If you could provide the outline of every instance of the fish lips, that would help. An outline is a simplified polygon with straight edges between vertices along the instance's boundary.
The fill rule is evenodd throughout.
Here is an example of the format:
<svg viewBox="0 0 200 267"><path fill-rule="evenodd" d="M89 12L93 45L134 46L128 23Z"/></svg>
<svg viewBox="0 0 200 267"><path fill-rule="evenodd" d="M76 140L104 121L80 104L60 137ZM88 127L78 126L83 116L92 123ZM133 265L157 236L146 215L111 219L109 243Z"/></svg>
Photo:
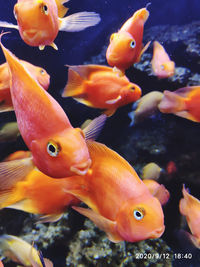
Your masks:
<svg viewBox="0 0 200 267"><path fill-rule="evenodd" d="M86 160L88 161L75 165L71 166L70 169L71 172L77 174L75 175L80 175L82 176L86 174L87 174L88 171L90 167L92 162L91 159Z"/></svg>
<svg viewBox="0 0 200 267"><path fill-rule="evenodd" d="M148 238L151 239L153 239L161 237L165 230L165 226L163 224L163 226L155 230L150 233Z"/></svg>

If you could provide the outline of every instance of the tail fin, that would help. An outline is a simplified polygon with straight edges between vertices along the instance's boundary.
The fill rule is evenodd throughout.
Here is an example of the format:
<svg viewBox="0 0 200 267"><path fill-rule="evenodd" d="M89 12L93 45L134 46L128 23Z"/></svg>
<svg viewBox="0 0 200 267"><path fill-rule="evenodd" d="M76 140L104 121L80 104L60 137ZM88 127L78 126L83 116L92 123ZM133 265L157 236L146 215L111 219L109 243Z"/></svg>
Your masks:
<svg viewBox="0 0 200 267"><path fill-rule="evenodd" d="M76 72L70 68L69 67L68 74L68 80L67 85L66 85L62 94L62 97L77 97L82 95L83 93L83 81L84 81L82 77Z"/></svg>

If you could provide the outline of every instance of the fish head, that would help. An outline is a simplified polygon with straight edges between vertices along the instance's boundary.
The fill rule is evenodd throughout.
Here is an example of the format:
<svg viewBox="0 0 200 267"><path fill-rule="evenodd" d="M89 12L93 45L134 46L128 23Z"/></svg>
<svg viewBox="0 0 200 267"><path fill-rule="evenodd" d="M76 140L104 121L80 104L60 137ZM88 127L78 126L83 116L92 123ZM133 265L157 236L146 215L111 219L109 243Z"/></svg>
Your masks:
<svg viewBox="0 0 200 267"><path fill-rule="evenodd" d="M106 56L108 64L113 67L115 66L119 69L125 70L125 69L129 68L132 64L136 62L138 50L136 41L133 37L132 35L125 31L120 31L117 33L115 33L111 35L110 39L110 43L106 52Z"/></svg>
<svg viewBox="0 0 200 267"><path fill-rule="evenodd" d="M48 73L47 73L45 69L41 68L42 67L35 66L25 61L20 60L22 61L21 62L29 71L44 89L47 90L49 86L50 82L50 77Z"/></svg>
<svg viewBox="0 0 200 267"><path fill-rule="evenodd" d="M149 195L146 199L140 202L132 199L123 205L120 210L118 214L116 219L117 225L117 230L120 236L125 240L129 242L136 242L147 239L155 238L159 238L163 233L165 228L164 223L164 217L162 208L160 202L156 198Z"/></svg>
<svg viewBox="0 0 200 267"><path fill-rule="evenodd" d="M88 150L82 130L78 128L71 128L67 129L48 138L44 138L41 140L37 140L32 141L31 146L31 150L33 157L34 163L40 171L49 176L56 178L62 178L70 176L79 175L85 175L89 169L91 162L90 156Z"/></svg>
<svg viewBox="0 0 200 267"><path fill-rule="evenodd" d="M39 46L48 45L52 43L56 37L58 30L58 12L56 4L54 1L46 0L34 0L32 1L26 0L20 1L14 6L14 14L18 24L21 37L28 45L35 46Z"/></svg>
<svg viewBox="0 0 200 267"><path fill-rule="evenodd" d="M122 92L122 96L124 93L123 99L125 99L126 103L131 103L136 101L140 98L142 93L141 88L137 85L133 83L129 82L128 86L127 84L125 91L123 87Z"/></svg>
<svg viewBox="0 0 200 267"><path fill-rule="evenodd" d="M163 77L170 77L174 75L175 69L175 63L172 61L168 61L163 63L160 65L161 72L162 72L166 75Z"/></svg>

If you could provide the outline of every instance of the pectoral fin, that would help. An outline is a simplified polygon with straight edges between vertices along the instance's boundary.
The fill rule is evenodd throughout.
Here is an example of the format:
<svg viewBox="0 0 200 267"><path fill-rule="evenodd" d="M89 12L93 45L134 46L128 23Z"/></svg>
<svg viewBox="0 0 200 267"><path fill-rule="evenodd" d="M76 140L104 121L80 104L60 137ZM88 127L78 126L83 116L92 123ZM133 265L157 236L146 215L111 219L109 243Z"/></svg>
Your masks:
<svg viewBox="0 0 200 267"><path fill-rule="evenodd" d="M109 100L106 101L106 104L114 104L121 100L121 99L122 98L120 94L117 98Z"/></svg>
<svg viewBox="0 0 200 267"><path fill-rule="evenodd" d="M19 29L18 25L15 25L11 23L4 21L0 21L0 27L9 28L13 28L19 30Z"/></svg>
<svg viewBox="0 0 200 267"><path fill-rule="evenodd" d="M94 26L99 23L101 19L100 18L99 14L98 14L94 12L80 12L73 14L64 18L59 18L59 29L60 31L73 32L78 32L83 30L87 28L87 27Z"/></svg>
<svg viewBox="0 0 200 267"><path fill-rule="evenodd" d="M108 235L109 240L115 243L122 241L121 237L117 234L116 229L116 222L110 220L97 213L90 209L87 209L79 207L75 207L73 206L72 208L81 214L87 217L92 221L102 230Z"/></svg>

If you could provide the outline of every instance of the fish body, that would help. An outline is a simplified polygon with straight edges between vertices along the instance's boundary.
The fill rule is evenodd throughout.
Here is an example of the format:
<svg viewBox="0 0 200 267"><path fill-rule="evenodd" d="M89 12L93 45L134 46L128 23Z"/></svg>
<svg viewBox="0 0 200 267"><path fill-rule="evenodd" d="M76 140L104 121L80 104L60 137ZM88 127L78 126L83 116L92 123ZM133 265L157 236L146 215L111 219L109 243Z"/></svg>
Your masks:
<svg viewBox="0 0 200 267"><path fill-rule="evenodd" d="M148 179L152 180L152 179L157 181L159 178L162 171L162 168L157 164L153 162L147 164L143 167L141 177L143 180Z"/></svg>
<svg viewBox="0 0 200 267"><path fill-rule="evenodd" d="M170 58L164 48L159 42L155 41L154 40L153 49L153 57L151 62L153 73L159 78L167 78L173 76L175 72L175 64L174 62L170 60Z"/></svg>
<svg viewBox="0 0 200 267"><path fill-rule="evenodd" d="M108 113L106 114L113 114L118 107L122 106L135 101L141 96L141 90L139 86L133 83L131 83L125 75L121 76L111 68L106 66L96 65L82 65L78 66L70 66L68 73L68 82L63 92L62 96L67 97L72 97L79 102L91 107L103 109L106 109Z"/></svg>
<svg viewBox="0 0 200 267"><path fill-rule="evenodd" d="M130 117L131 121L130 126L133 126L134 124L139 122L150 116L154 115L158 110L159 112L158 105L163 97L163 93L162 93L158 91L153 91L141 97L134 105L134 108L136 105L136 109L135 110L130 112L128 115Z"/></svg>
<svg viewBox="0 0 200 267"><path fill-rule="evenodd" d="M196 198L190 194L188 189L185 189L185 187L183 184L182 194L183 192L183 198L180 200L179 205L179 209L181 214L185 216L189 227L192 234L187 233L189 234L188 235L193 244L198 248L200 248L200 230L199 226L200 222L200 211L199 213L200 207L200 201Z"/></svg>
<svg viewBox="0 0 200 267"><path fill-rule="evenodd" d="M44 90L31 74L12 53L1 44L4 53L9 66L12 81L10 91L19 129L22 136L25 142L32 154L34 164L44 173L49 176L57 178L61 178L73 175L74 174L84 174L88 169L91 163L83 131L78 128L73 128L67 116L62 108L54 98Z"/></svg>
<svg viewBox="0 0 200 267"><path fill-rule="evenodd" d="M31 262L31 258L38 264L37 267L43 267L43 265L36 249L28 243L21 239L15 236L11 235L5 235L7 234L0 236L0 249L4 256L9 258L13 261L22 264L25 266L29 267L33 266Z"/></svg>
<svg viewBox="0 0 200 267"><path fill-rule="evenodd" d="M149 12L146 8L142 8L134 13L133 16L126 21L117 33L113 33L110 38L110 43L107 49L106 54L106 58L109 65L113 67L117 67L119 69L124 72L128 68L135 63L139 62L141 56L148 47L150 43L148 43L143 49L143 44L142 44L144 25L149 16Z"/></svg>
<svg viewBox="0 0 200 267"><path fill-rule="evenodd" d="M0 67L0 112L13 110L12 99L11 100L10 87L10 77L8 65L7 63L3 63ZM47 90L49 86L50 81L50 77L46 71L43 68L36 66L33 65L28 62L21 60L20 62L22 63L35 78L44 89Z"/></svg>
<svg viewBox="0 0 200 267"><path fill-rule="evenodd" d="M164 91L164 96L162 100L159 104L158 107L161 112L166 113L172 113L176 115L187 119L196 122L200 122L200 86L189 86L191 87L187 87L181 88L173 92L168 91Z"/></svg>
<svg viewBox="0 0 200 267"><path fill-rule="evenodd" d="M156 238L160 237L164 230L163 212L159 201L151 195L148 189L137 175L133 168L118 154L104 145L99 143L87 141L92 161L91 167L88 173L84 176L77 176L74 180L68 178L67 182L72 184L76 183L76 189L68 190L68 192L74 195L88 205L92 209L87 209L78 207L74 207L74 209L91 219L98 227L106 232L110 240L114 242L119 242L123 240L134 242L150 238Z"/></svg>
<svg viewBox="0 0 200 267"><path fill-rule="evenodd" d="M74 32L83 30L89 26L93 26L99 23L100 19L99 15L94 12L79 12L63 18L68 10L63 4L69 0L18 0L14 7L14 14L17 21L17 25L16 25L2 21L0 21L0 26L5 27L18 29L21 37L24 41L26 43L31 46L38 46L42 50L47 45L51 45L54 49L58 49L54 42L55 39L59 31L65 31Z"/></svg>

